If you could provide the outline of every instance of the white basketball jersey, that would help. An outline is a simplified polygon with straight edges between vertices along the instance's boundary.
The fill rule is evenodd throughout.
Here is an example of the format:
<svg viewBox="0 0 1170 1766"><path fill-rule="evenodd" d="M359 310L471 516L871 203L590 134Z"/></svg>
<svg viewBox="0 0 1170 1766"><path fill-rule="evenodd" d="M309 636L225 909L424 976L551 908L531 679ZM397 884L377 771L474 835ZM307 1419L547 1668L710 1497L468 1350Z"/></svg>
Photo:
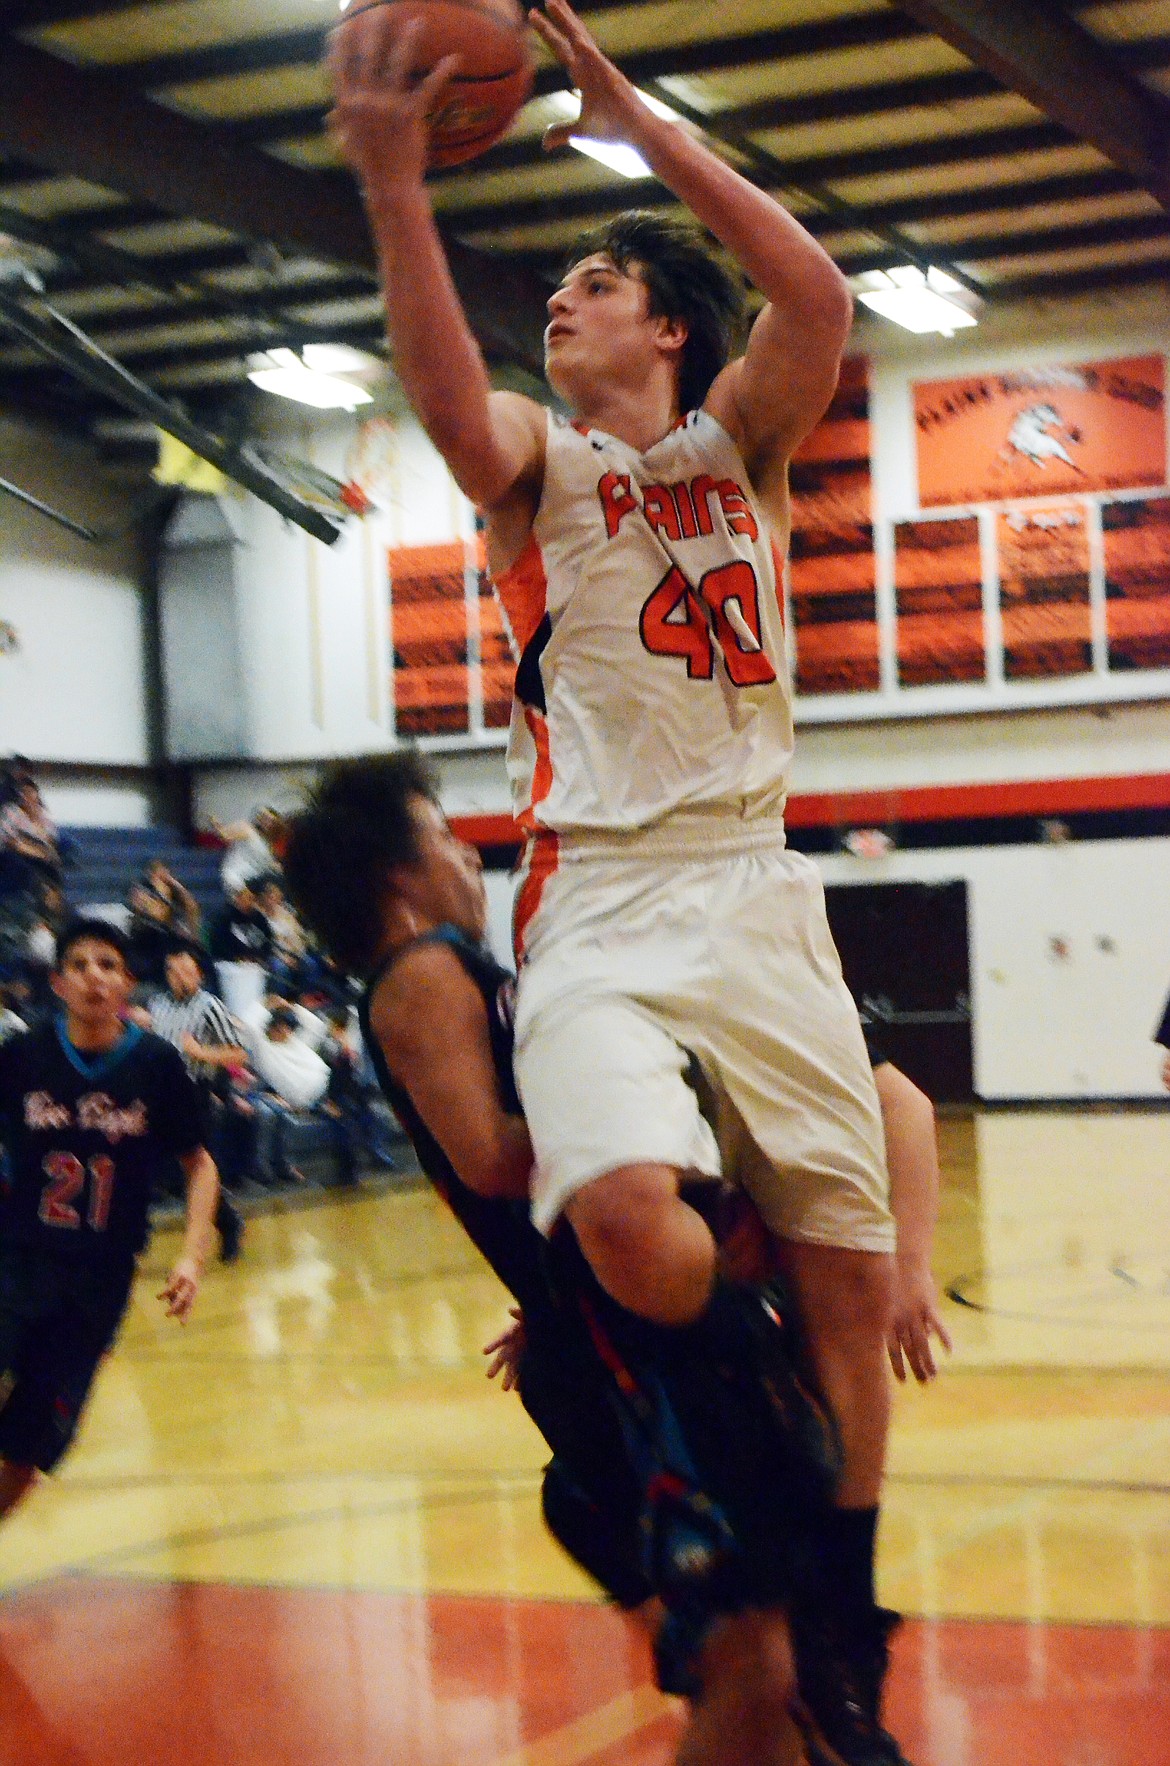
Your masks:
<svg viewBox="0 0 1170 1766"><path fill-rule="evenodd" d="M775 552L736 446L718 421L696 410L644 454L613 437L550 415L543 492L525 552L496 584L521 651L507 760L517 818L527 830L644 829L677 809L692 807L748 815L781 808L794 735Z"/></svg>

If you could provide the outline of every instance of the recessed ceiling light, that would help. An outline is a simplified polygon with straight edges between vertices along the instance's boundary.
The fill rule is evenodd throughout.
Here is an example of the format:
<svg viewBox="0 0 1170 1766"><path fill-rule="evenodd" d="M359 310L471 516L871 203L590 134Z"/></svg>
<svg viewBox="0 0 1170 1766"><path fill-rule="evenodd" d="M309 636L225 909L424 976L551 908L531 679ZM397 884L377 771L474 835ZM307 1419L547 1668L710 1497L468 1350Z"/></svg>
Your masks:
<svg viewBox="0 0 1170 1766"><path fill-rule="evenodd" d="M320 409L353 409L372 400L372 395L362 387L342 378L335 372L320 371L327 360L335 369L344 365L335 358L334 352L343 350L346 356L359 356L359 352L346 350L345 346L307 345L301 357L289 348L275 348L249 359L248 379L263 391Z"/></svg>
<svg viewBox="0 0 1170 1766"><path fill-rule="evenodd" d="M568 145L629 179L654 177L652 170L638 151L625 143L604 141L585 136L572 136ZM575 119L579 106L579 95L562 90L548 95L546 103L564 116L566 120ZM654 114L674 122L683 121L678 112L657 98L638 89L638 97Z"/></svg>
<svg viewBox="0 0 1170 1766"><path fill-rule="evenodd" d="M925 272L916 266L905 266L886 271L867 271L853 281L854 290L861 302L884 317L916 333L936 332L949 337L958 329L977 325L977 312L982 304L980 297L948 273L932 267Z"/></svg>

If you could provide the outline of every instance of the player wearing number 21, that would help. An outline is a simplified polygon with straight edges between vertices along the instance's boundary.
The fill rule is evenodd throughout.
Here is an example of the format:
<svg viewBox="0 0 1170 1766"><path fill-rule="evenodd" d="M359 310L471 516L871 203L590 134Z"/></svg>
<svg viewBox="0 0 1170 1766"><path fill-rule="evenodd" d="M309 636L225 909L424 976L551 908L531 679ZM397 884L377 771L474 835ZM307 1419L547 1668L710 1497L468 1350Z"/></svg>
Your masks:
<svg viewBox="0 0 1170 1766"><path fill-rule="evenodd" d="M676 125L653 114L562 0L528 16L582 97L581 119L548 132L546 147L581 133L631 144L765 297L742 354L733 354L741 285L695 230L652 215L627 216L583 241L547 305L546 374L572 421L517 393L494 391L451 279L424 185L426 120L455 64L410 85L411 32L386 5L345 21L333 37L334 129L362 184L379 258L395 367L418 414L464 492L486 513L489 565L521 648L508 759L516 815L528 837L517 910L516 1073L535 1151L532 1216L546 1232L565 1213L600 1281L624 1306L666 1325L701 1325L716 1284L715 1244L701 1216L680 1198L680 1178L726 1171L751 1192L797 1289L819 1375L840 1423L847 1461L838 1499L872 1534L889 1412L883 1346L891 1304L894 1248L879 1105L855 1008L842 982L815 867L785 848L783 812L793 733L777 572L789 532L788 458L831 401L852 316L847 281L798 221ZM433 1062L422 1001L393 1063L407 1086ZM715 1101L719 1145L683 1076L692 1054Z"/></svg>
<svg viewBox="0 0 1170 1766"><path fill-rule="evenodd" d="M127 1305L138 1255L147 1240L150 1192L167 1158L178 1158L187 1178L187 1221L180 1254L160 1295L169 1314L185 1322L195 1300L207 1255L219 1186L215 1165L203 1146L200 1097L177 1052L163 1040L123 1020L133 983L120 932L99 920L77 919L61 933L52 984L63 1009L55 1020L0 1047L0 1143L4 1155L0 1189L0 1517L16 1505L40 1471L49 1472L68 1448L99 1363L112 1342Z"/></svg>

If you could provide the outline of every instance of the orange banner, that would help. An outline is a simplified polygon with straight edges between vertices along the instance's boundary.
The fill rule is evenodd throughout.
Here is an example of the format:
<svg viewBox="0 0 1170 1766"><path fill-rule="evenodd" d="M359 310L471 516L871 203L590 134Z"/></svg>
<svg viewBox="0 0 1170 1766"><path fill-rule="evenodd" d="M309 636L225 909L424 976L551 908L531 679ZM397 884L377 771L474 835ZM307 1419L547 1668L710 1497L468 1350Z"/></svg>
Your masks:
<svg viewBox="0 0 1170 1766"><path fill-rule="evenodd" d="M1087 364L1025 368L958 379L918 383L914 388L920 506L927 508L1126 488L1154 488L1166 483L1165 358L1153 355Z"/></svg>
<svg viewBox="0 0 1170 1766"><path fill-rule="evenodd" d="M1109 665L1112 671L1170 667L1170 497L1106 503L1102 509L1106 586L1106 616Z"/></svg>
<svg viewBox="0 0 1170 1766"><path fill-rule="evenodd" d="M996 520L1005 679L1045 678L1088 672L1092 666L1090 611L1089 552L1085 505L1078 501L1002 513Z"/></svg>
<svg viewBox="0 0 1170 1766"><path fill-rule="evenodd" d="M795 640L797 692L804 694L841 693L876 690L880 682L871 499L870 436L867 363L860 357L845 360L834 400L818 425L797 449L790 466L792 517L789 576Z"/></svg>
<svg viewBox="0 0 1170 1766"><path fill-rule="evenodd" d="M388 555L391 591L393 647L393 687L396 727L398 734L427 735L469 731L468 626L466 595L467 546L460 540L435 544L390 548Z"/></svg>
<svg viewBox="0 0 1170 1766"><path fill-rule="evenodd" d="M982 681L986 673L982 573L978 517L901 522L895 525L895 574L898 682L903 686Z"/></svg>

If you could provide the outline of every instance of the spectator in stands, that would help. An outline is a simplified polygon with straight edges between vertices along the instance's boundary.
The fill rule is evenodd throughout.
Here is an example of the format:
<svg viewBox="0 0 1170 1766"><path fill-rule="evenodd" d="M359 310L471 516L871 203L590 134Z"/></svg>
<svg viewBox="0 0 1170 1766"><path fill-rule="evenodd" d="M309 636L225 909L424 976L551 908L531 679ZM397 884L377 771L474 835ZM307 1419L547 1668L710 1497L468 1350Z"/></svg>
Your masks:
<svg viewBox="0 0 1170 1766"><path fill-rule="evenodd" d="M200 932L201 911L195 898L160 859L155 859L147 867L141 882L142 886L165 911L157 916L172 934L186 942L197 941Z"/></svg>
<svg viewBox="0 0 1170 1766"><path fill-rule="evenodd" d="M233 1013L242 1016L263 996L265 976L271 952L271 933L268 922L249 886L242 884L212 921L209 930L209 946L224 999Z"/></svg>
<svg viewBox="0 0 1170 1766"><path fill-rule="evenodd" d="M356 1176L361 1156L372 1163L393 1168L396 1162L388 1146L390 1123L382 1107L380 1088L364 1054L356 1010L346 1002L328 1006L324 1015L326 1035L317 1049L329 1069L329 1085L322 1107L337 1123L341 1135L344 1169L351 1179Z"/></svg>
<svg viewBox="0 0 1170 1766"><path fill-rule="evenodd" d="M18 781L16 794L0 813L0 846L9 862L16 862L18 873L22 867L26 880L25 887L30 890L47 881L60 883L62 864L57 827L45 808L38 786L31 776L23 775Z"/></svg>
<svg viewBox="0 0 1170 1766"><path fill-rule="evenodd" d="M0 1045L28 1029L25 1021L11 1008L9 991L5 988L0 988Z"/></svg>
<svg viewBox="0 0 1170 1766"><path fill-rule="evenodd" d="M288 1128L296 1112L310 1110L324 1099L329 1080L329 1069L324 1060L305 1040L296 1011L289 1003L279 1003L271 1013L257 1048L254 1064L259 1084L252 1101L255 1112L254 1174L266 1185L299 1180L300 1175L288 1158Z"/></svg>
<svg viewBox="0 0 1170 1766"><path fill-rule="evenodd" d="M28 894L29 880L28 866L24 857L0 832L0 961L8 970L14 962L13 946L19 944L24 928L23 906ZM14 756L0 764L0 828L8 811L19 807L23 788L28 783L32 783L32 776L22 758Z"/></svg>
<svg viewBox="0 0 1170 1766"><path fill-rule="evenodd" d="M233 1015L245 1034L250 1057L254 1062L272 1014L280 1007L289 1007L297 1018L298 1036L312 1049L319 1052L328 1035L328 1028L325 1017L300 999L295 985L281 977L267 975L263 995L239 1013Z"/></svg>
<svg viewBox="0 0 1170 1766"><path fill-rule="evenodd" d="M270 1016L257 1050L254 1065L259 1078L266 1088L282 1102L294 1109L310 1109L324 1099L329 1081L329 1068L324 1059L305 1039L297 1013L291 1005L285 1003L277 1006Z"/></svg>
<svg viewBox="0 0 1170 1766"><path fill-rule="evenodd" d="M19 799L22 784L33 779L32 767L25 756L15 754L0 763L0 810L6 808L8 804Z"/></svg>
<svg viewBox="0 0 1170 1766"><path fill-rule="evenodd" d="M201 954L196 946L172 950L165 959L165 987L148 1001L149 1027L179 1050L190 1074L199 1086L207 1123L206 1145L211 1148L223 1182L236 1181L243 1173L232 1160L238 1149L227 1124L224 1103L232 1070L248 1065L238 1030L223 1003L205 988ZM228 1262L238 1255L242 1234L242 1218L222 1191L215 1223L221 1235L223 1259Z"/></svg>
<svg viewBox="0 0 1170 1766"><path fill-rule="evenodd" d="M165 984L165 966L167 956L187 943L170 929L168 905L142 881L131 884L126 903L130 913L127 936L132 971L137 981L152 990L163 988Z"/></svg>
<svg viewBox="0 0 1170 1766"><path fill-rule="evenodd" d="M283 840L283 818L271 806L259 810L251 822L243 821L225 826L212 817L211 826L213 833L225 843L227 850L221 869L221 883L225 896L232 900L242 886L256 883L259 878L279 872L280 852Z"/></svg>
<svg viewBox="0 0 1170 1766"><path fill-rule="evenodd" d="M297 915L288 902L278 877L268 876L259 881L255 887L257 903L266 921L270 937L268 964L269 974L295 983L300 977L307 950L307 940Z"/></svg>
<svg viewBox="0 0 1170 1766"><path fill-rule="evenodd" d="M1160 1073L1163 1086L1170 1092L1170 998L1167 998L1161 1021L1153 1039L1163 1050Z"/></svg>

